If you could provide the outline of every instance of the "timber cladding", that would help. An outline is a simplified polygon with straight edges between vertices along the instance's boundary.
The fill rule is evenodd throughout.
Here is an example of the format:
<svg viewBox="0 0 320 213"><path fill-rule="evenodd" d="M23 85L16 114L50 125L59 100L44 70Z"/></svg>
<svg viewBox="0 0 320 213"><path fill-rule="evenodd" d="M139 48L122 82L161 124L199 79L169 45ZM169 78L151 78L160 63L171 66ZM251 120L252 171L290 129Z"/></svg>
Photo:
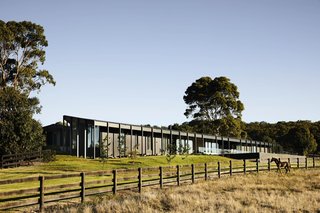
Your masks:
<svg viewBox="0 0 320 213"><path fill-rule="evenodd" d="M228 164L222 164L219 162L213 163L183 165L156 167L132 169L123 169L103 171L86 172L48 176L33 177L10 180L0 180L0 210L2 211L30 206L34 206L43 211L47 203L57 202L63 200L77 199L81 202L85 202L86 197L106 193L111 193L116 194L118 191L132 189L143 193L143 187L154 186L158 186L162 188L166 185L180 185L183 183L195 183L196 180L208 180L221 177L225 175L230 176L244 174L251 172L271 171L277 169L275 164L271 164L269 159L267 163L260 163L258 159L255 162L239 161L234 162L230 160ZM303 169L320 168L320 158L306 158L303 165L299 161L290 163L293 169Z"/></svg>

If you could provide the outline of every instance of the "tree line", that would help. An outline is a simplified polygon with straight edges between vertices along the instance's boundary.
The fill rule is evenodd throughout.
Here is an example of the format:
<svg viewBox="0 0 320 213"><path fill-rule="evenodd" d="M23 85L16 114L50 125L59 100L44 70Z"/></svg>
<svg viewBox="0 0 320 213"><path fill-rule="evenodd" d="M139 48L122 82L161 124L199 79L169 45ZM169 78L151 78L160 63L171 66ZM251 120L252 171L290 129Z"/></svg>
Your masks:
<svg viewBox="0 0 320 213"><path fill-rule="evenodd" d="M231 82L227 77L217 77L213 79L206 76L196 80L186 90L183 99L188 106L184 114L187 118L191 116L192 120L179 124L170 125L169 128L182 131L202 133L216 135L269 142L274 143L279 147L278 151L282 151L306 155L316 153L320 153L320 121L316 122L307 121L285 122L280 122L273 124L265 122L258 122L246 123L242 121L242 113L244 106L239 97L239 92L236 85Z"/></svg>
<svg viewBox="0 0 320 213"><path fill-rule="evenodd" d="M286 122L282 121L273 124L265 122L255 122L244 124L245 130L249 138L255 140L259 140L269 142L277 142L281 147L283 151L287 151L292 153L296 153L306 155L311 154L320 153L320 121L315 122L307 121L294 121Z"/></svg>

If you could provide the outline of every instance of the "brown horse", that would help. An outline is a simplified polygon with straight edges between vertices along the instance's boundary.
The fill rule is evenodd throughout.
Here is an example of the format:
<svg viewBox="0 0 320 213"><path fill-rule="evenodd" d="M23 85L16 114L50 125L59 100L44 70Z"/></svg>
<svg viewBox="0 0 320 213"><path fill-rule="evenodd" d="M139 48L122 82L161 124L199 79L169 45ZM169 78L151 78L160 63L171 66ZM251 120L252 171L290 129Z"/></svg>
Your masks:
<svg viewBox="0 0 320 213"><path fill-rule="evenodd" d="M277 166L277 171L280 171L281 173L281 168L285 168L286 169L286 173L289 172L290 172L290 170L291 166L289 162L281 162L279 157L279 159L275 158L272 158L270 162L275 162Z"/></svg>

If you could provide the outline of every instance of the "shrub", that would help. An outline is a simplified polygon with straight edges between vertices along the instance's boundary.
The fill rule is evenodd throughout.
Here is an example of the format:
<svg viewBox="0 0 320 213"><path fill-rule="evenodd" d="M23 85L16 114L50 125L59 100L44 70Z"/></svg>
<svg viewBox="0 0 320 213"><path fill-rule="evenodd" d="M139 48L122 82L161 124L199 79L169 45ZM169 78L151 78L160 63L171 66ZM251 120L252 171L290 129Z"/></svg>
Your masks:
<svg viewBox="0 0 320 213"><path fill-rule="evenodd" d="M51 162L56 160L56 151L54 150L46 150L42 151L42 161L45 162Z"/></svg>

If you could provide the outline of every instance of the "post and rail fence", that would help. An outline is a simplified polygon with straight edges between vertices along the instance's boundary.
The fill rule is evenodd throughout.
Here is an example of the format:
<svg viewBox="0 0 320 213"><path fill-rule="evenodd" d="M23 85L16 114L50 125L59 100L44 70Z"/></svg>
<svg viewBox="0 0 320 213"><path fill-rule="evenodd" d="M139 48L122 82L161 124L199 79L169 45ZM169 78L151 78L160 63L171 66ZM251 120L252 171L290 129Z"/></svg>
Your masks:
<svg viewBox="0 0 320 213"><path fill-rule="evenodd" d="M0 180L0 211L38 205L39 211L43 212L46 204L64 200L77 199L81 202L85 202L87 196L97 195L104 193L111 193L116 194L118 191L131 189L136 190L141 193L144 187L157 187L162 188L166 185L181 185L181 183L195 183L195 180L209 180L215 178L220 178L225 175L246 174L252 172L269 171L278 169L275 165L270 163L270 158L267 163L260 163L257 159L254 163L247 160L243 160L243 164L239 161L232 162L230 159L229 164L224 165L220 162L200 164L170 166L166 166L132 169L121 169L105 171L84 172L71 174L65 174L50 176L31 177L11 180ZM305 158L305 167L301 167L298 158L296 163L291 162L292 168L300 169L315 168L320 168L320 158Z"/></svg>
<svg viewBox="0 0 320 213"><path fill-rule="evenodd" d="M27 165L31 165L35 162L43 161L43 158L53 154L55 156L54 151L50 150L40 150L42 151L31 152L12 154L0 155L0 167L1 169L13 167L17 167Z"/></svg>

